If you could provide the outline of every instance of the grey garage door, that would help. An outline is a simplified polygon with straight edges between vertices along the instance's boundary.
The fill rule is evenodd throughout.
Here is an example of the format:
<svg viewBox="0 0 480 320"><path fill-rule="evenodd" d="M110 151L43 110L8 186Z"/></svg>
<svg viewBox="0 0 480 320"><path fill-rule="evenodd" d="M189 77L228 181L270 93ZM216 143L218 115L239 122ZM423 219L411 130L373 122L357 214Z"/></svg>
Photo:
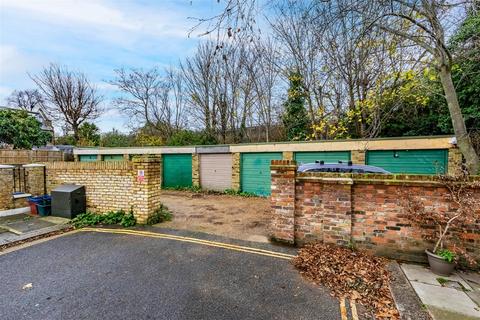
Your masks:
<svg viewBox="0 0 480 320"><path fill-rule="evenodd" d="M203 189L212 190L222 191L227 189L231 189L232 179L232 154L200 154L200 184Z"/></svg>

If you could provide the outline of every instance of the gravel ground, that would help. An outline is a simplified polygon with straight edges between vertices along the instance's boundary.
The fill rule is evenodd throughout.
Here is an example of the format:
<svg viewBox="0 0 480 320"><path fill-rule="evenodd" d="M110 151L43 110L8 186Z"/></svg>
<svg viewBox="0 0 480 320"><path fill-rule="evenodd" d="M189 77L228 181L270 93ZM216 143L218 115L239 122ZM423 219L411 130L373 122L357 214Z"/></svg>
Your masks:
<svg viewBox="0 0 480 320"><path fill-rule="evenodd" d="M219 195L209 195L205 194L180 191L162 191L162 203L166 205L173 214L174 219L170 222L160 224L163 227L204 232L249 241L268 242L268 233L267 229L269 220L270 210L270 202L268 198L258 198L254 197L250 198L237 196Z"/></svg>

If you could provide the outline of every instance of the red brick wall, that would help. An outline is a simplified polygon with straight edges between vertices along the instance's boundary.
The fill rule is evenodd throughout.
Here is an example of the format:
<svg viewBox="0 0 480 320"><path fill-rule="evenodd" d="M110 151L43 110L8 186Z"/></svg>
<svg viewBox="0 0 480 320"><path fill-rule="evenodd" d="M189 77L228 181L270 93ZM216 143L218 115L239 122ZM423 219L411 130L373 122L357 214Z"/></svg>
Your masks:
<svg viewBox="0 0 480 320"><path fill-rule="evenodd" d="M344 245L350 244L367 249L377 254L412 261L424 261L425 257L424 250L433 246L423 240L423 236L432 231L433 226L416 226L405 218L401 192L407 192L423 203L428 210L448 211L453 209L449 201L446 189L435 183L435 177L417 176L382 176L350 175L336 176L324 174L298 174L293 169L295 161L284 161L272 163L272 216L271 234L280 241L284 235L289 242L300 244L314 240ZM475 258L480 259L480 218L475 224L467 227L468 233L459 233L457 239ZM475 193L480 199L480 189ZM293 235L285 231L293 229ZM292 206L292 195L295 200Z"/></svg>
<svg viewBox="0 0 480 320"><path fill-rule="evenodd" d="M295 226L294 219L295 197L295 180L296 166L295 164L291 165L289 160L273 160L271 168L271 177L272 181L271 192L271 206L273 213L271 223L270 236L279 241L290 243L294 243L294 230Z"/></svg>

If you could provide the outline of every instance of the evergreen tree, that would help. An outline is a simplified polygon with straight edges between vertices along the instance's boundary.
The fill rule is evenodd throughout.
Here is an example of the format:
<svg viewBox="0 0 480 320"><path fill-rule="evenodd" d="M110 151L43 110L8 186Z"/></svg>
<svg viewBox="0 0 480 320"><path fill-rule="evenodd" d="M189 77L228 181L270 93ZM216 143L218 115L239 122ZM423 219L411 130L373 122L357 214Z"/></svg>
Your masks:
<svg viewBox="0 0 480 320"><path fill-rule="evenodd" d="M290 86L288 90L288 98L284 105L285 109L282 119L286 134L287 140L305 140L308 135L308 116L304 106L305 102L305 93L302 86L302 82L303 80L301 76L298 72L292 72L289 77Z"/></svg>

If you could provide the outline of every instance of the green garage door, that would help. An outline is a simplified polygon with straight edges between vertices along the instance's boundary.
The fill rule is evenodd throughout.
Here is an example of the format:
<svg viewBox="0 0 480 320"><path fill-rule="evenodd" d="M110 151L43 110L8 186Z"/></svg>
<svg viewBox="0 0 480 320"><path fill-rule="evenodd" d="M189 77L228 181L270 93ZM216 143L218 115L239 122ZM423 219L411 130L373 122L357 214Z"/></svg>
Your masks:
<svg viewBox="0 0 480 320"><path fill-rule="evenodd" d="M97 161L97 155L79 155L79 161L82 162L93 162Z"/></svg>
<svg viewBox="0 0 480 320"><path fill-rule="evenodd" d="M123 155L122 154L119 154L115 155L103 155L102 157L103 161L123 161L124 159Z"/></svg>
<svg viewBox="0 0 480 320"><path fill-rule="evenodd" d="M367 151L366 160L367 164L384 168L384 169L393 173L427 174L443 174L447 172L448 162L448 150L440 150L389 150Z"/></svg>
<svg viewBox="0 0 480 320"><path fill-rule="evenodd" d="M313 163L318 160L318 161L322 161L322 160L326 163L338 163L338 161L343 161L348 162L351 158L350 151L326 151L324 152L295 152L294 157L298 164L303 163Z"/></svg>
<svg viewBox="0 0 480 320"><path fill-rule="evenodd" d="M192 154L162 154L163 170L163 187L188 187L192 186Z"/></svg>
<svg viewBox="0 0 480 320"><path fill-rule="evenodd" d="M271 182L270 165L271 160L282 160L282 153L242 153L241 158L241 171L240 175L241 181L241 190L244 192L254 193L261 196L266 196L270 195Z"/></svg>

